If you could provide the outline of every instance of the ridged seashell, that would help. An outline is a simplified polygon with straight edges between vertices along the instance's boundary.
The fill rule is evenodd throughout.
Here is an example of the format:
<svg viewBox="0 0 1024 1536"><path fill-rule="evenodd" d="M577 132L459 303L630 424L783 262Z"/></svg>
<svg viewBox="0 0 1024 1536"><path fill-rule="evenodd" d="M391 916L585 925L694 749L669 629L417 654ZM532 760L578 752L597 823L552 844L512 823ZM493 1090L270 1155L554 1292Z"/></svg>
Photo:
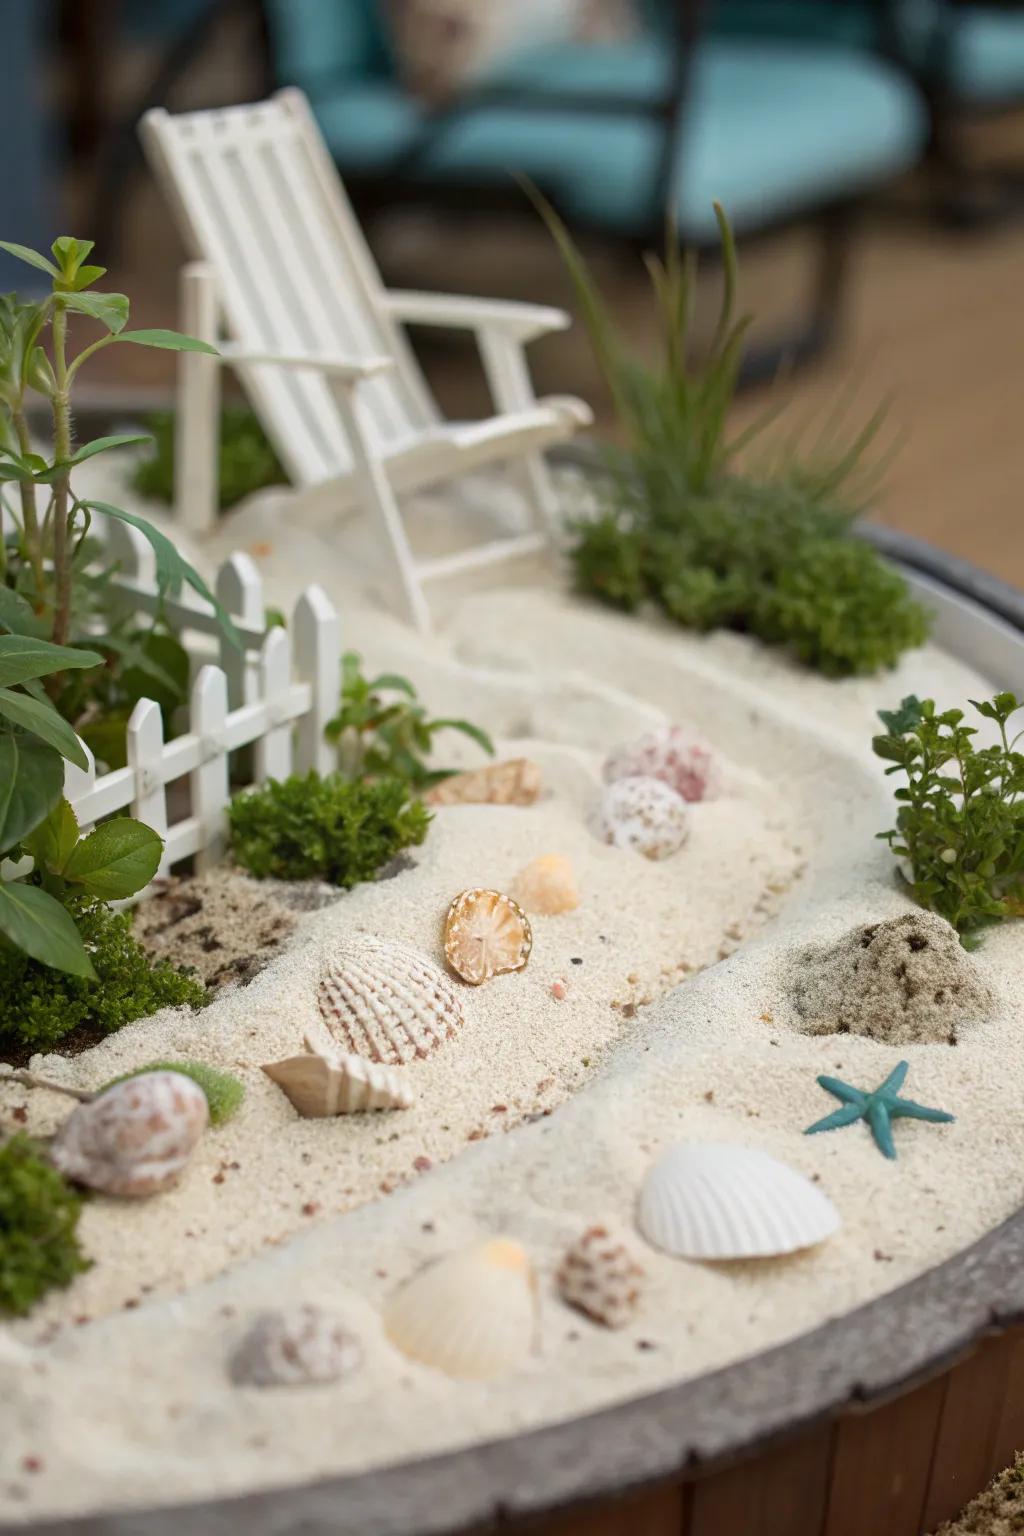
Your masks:
<svg viewBox="0 0 1024 1536"><path fill-rule="evenodd" d="M478 985L498 975L519 970L527 964L532 947L532 932L528 918L518 902L498 891L475 888L461 892L452 902L446 917L444 936L445 952L449 965L467 983Z"/></svg>
<svg viewBox="0 0 1024 1536"><path fill-rule="evenodd" d="M462 1005L450 979L430 961L404 945L368 938L351 940L327 959L318 988L319 1009L327 1027L346 1052L395 1067L426 1057L455 1037L464 1022Z"/></svg>
<svg viewBox="0 0 1024 1536"><path fill-rule="evenodd" d="M701 1260L733 1260L784 1255L817 1244L840 1228L839 1214L824 1192L800 1173L758 1149L734 1145L704 1144L675 1144L647 1172L639 1201L638 1224L643 1236L656 1247L676 1257Z"/></svg>
<svg viewBox="0 0 1024 1536"><path fill-rule="evenodd" d="M424 797L427 804L434 806L448 806L460 804L531 805L538 799L541 789L541 771L538 765L525 758L518 758L450 776L433 786Z"/></svg>
<svg viewBox="0 0 1024 1536"><path fill-rule="evenodd" d="M562 855L552 854L538 857L528 863L516 876L512 885L513 898L527 911L542 915L555 915L574 910L579 904L580 898L572 865Z"/></svg>
<svg viewBox="0 0 1024 1536"><path fill-rule="evenodd" d="M537 1318L536 1282L528 1256L518 1244L506 1238L497 1238L451 1253L420 1270L388 1300L383 1312L383 1325L388 1338L406 1356L455 1378L486 1379L516 1367L534 1348Z"/></svg>
<svg viewBox="0 0 1024 1536"><path fill-rule="evenodd" d="M662 860L674 854L683 846L689 834L689 811L684 798L660 780L652 777L633 776L621 778L609 784L604 791L596 819L596 830L603 841L617 847L631 850L651 860Z"/></svg>
<svg viewBox="0 0 1024 1536"><path fill-rule="evenodd" d="M603 1226L592 1226L567 1250L557 1275L558 1290L564 1300L598 1322L615 1329L625 1326L632 1320L640 1303L644 1272L625 1245L617 1240Z"/></svg>
<svg viewBox="0 0 1024 1536"><path fill-rule="evenodd" d="M337 1317L317 1307L306 1305L283 1311L269 1311L258 1316L229 1361L229 1374L236 1385L263 1387L329 1384L351 1374L362 1364L362 1347Z"/></svg>
<svg viewBox="0 0 1024 1536"><path fill-rule="evenodd" d="M91 1101L79 1105L60 1128L52 1144L50 1155L55 1166L71 1180L104 1193L121 1196L143 1196L159 1192L175 1181L187 1163L209 1122L208 1100L200 1087L190 1078L171 1070L143 1074L114 1084Z"/></svg>
<svg viewBox="0 0 1024 1536"><path fill-rule="evenodd" d="M414 1101L400 1070L367 1060L357 1055L321 1051L307 1039L306 1053L263 1065L262 1071L279 1085L301 1116L310 1118L335 1116L343 1114L408 1108Z"/></svg>
<svg viewBox="0 0 1024 1536"><path fill-rule="evenodd" d="M614 750L605 761L602 775L607 783L627 777L651 777L662 781L690 803L713 797L717 790L718 770L715 756L709 744L682 726L670 724L657 728Z"/></svg>

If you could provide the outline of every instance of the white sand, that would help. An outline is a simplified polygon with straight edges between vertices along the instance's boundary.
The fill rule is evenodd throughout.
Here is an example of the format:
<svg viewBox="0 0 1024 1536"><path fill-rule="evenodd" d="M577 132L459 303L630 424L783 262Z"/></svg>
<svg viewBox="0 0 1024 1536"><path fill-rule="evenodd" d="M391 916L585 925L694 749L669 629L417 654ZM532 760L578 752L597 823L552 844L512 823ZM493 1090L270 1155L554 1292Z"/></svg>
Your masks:
<svg viewBox="0 0 1024 1536"><path fill-rule="evenodd" d="M97 1267L11 1332L34 1346L32 1367L0 1350L0 1515L9 1520L200 1497L310 1479L489 1439L642 1394L780 1342L899 1284L959 1250L1016 1208L1024 1196L1023 1029L1015 1007L1024 968L1018 927L988 937L979 962L1006 1006L993 1022L964 1031L960 1046L907 1046L909 1095L957 1113L954 1126L899 1123L897 1163L885 1162L861 1126L809 1141L802 1129L834 1106L814 1082L820 1071L873 1087L902 1054L873 1040L799 1035L787 990L794 948L907 909L886 850L872 835L891 820L890 789L868 749L874 710L913 690L952 703L986 691L986 681L932 648L906 658L895 676L846 684L825 683L732 636L705 640L597 613L546 593L503 591L464 601L444 638L426 646L390 622L350 631L372 663L410 671L433 706L470 715L542 762L550 795L535 807L442 810L413 871L355 892L303 922L287 948L246 990L224 995L200 1016L165 1015L133 1026L76 1061L36 1064L91 1085L134 1063L182 1051L241 1071L250 1092L238 1121L209 1135L177 1191L136 1206L92 1201L81 1228ZM383 932L439 955L439 924L449 897L466 884L506 884L522 862L541 852L565 852L578 869L584 901L573 915L539 920L529 969L466 994L468 1025L457 1041L414 1069L418 1105L390 1117L300 1123L257 1064L292 1051L317 1018L311 988L321 944L348 930ZM551 1277L566 1244L592 1219L630 1231L637 1185L653 1154L676 1138L731 1140L762 1147L819 1179L842 1213L843 1230L821 1248L785 1261L727 1267L673 1262L632 1239L651 1280L637 1324L611 1335L561 1307ZM397 1355L381 1335L379 1304L424 1259L497 1231L522 1241L542 1274L542 1347L500 1387L452 1382ZM659 867L596 844L584 825L601 755L622 738L665 716L696 723L731 764L724 798L695 808L692 844ZM336 1387L259 1393L230 1386L224 1361L254 1311L288 1299L340 1309L367 1349L363 1372ZM0 1116L25 1103L33 1130L50 1130L67 1106L9 1085L0 1088ZM557 976L570 983L565 1002L549 995Z"/></svg>

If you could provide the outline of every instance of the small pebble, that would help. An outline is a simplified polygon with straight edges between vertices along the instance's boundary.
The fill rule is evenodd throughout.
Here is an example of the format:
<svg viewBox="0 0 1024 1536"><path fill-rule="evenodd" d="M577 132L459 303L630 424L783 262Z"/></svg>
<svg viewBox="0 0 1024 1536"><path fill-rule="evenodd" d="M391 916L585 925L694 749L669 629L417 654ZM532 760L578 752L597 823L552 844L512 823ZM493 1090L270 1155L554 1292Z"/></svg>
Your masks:
<svg viewBox="0 0 1024 1536"><path fill-rule="evenodd" d="M568 990L566 982L562 979L558 979L551 984L551 996L557 1000L565 1000Z"/></svg>

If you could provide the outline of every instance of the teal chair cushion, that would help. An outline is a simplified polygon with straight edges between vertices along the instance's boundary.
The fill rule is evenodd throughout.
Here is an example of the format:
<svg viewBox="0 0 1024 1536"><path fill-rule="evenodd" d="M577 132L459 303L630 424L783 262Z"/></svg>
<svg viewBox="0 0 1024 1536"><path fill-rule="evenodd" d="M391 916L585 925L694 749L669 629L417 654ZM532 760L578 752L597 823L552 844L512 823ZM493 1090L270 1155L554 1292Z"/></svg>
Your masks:
<svg viewBox="0 0 1024 1536"><path fill-rule="evenodd" d="M983 8L962 10L953 20L950 46L947 53L946 70L948 84L959 99L980 105L1024 96L1024 13Z"/></svg>
<svg viewBox="0 0 1024 1536"><path fill-rule="evenodd" d="M336 84L340 79L391 76L392 62L376 0L263 0L272 57L278 79L312 93L322 81Z"/></svg>
<svg viewBox="0 0 1024 1536"><path fill-rule="evenodd" d="M682 235L697 242L715 239L713 199L722 201L738 231L758 227L873 186L915 163L928 132L921 101L901 74L873 58L831 47L718 39L703 44L694 66L675 196ZM552 192L568 214L622 235L645 234L652 228L664 132L648 117L496 104L464 112L438 126L415 166L423 179L507 184L512 172L524 173ZM551 48L507 62L493 83L568 94L598 91L656 100L665 91L671 62L655 38L645 37L623 46ZM362 83L313 101L323 132L343 171L381 172L417 146L428 118L397 89L382 81Z"/></svg>

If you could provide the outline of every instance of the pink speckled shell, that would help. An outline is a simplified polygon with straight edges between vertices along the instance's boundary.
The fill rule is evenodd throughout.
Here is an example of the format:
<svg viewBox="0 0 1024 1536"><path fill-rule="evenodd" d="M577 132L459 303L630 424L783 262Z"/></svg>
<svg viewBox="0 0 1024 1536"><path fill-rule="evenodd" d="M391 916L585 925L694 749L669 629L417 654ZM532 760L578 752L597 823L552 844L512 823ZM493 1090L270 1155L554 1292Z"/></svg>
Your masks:
<svg viewBox="0 0 1024 1536"><path fill-rule="evenodd" d="M609 1328L621 1328L630 1322L639 1307L645 1273L626 1246L601 1226L592 1226L567 1250L557 1274L558 1289L563 1300Z"/></svg>
<svg viewBox="0 0 1024 1536"><path fill-rule="evenodd" d="M185 1166L210 1121L206 1095L192 1079L170 1070L142 1074L111 1086L96 1099L79 1105L57 1133L51 1148L51 1160L71 1180L109 1195L143 1196L155 1193L173 1183Z"/></svg>
<svg viewBox="0 0 1024 1536"><path fill-rule="evenodd" d="M634 776L617 780L606 787L596 817L595 830L604 841L616 847L630 850L657 862L671 856L683 846L689 834L689 813L686 801L661 780L652 777Z"/></svg>
<svg viewBox="0 0 1024 1536"><path fill-rule="evenodd" d="M643 776L659 779L691 803L714 797L718 788L718 768L712 749L705 741L679 725L667 725L651 731L613 751L605 761L603 772L604 780L610 783L625 777Z"/></svg>

